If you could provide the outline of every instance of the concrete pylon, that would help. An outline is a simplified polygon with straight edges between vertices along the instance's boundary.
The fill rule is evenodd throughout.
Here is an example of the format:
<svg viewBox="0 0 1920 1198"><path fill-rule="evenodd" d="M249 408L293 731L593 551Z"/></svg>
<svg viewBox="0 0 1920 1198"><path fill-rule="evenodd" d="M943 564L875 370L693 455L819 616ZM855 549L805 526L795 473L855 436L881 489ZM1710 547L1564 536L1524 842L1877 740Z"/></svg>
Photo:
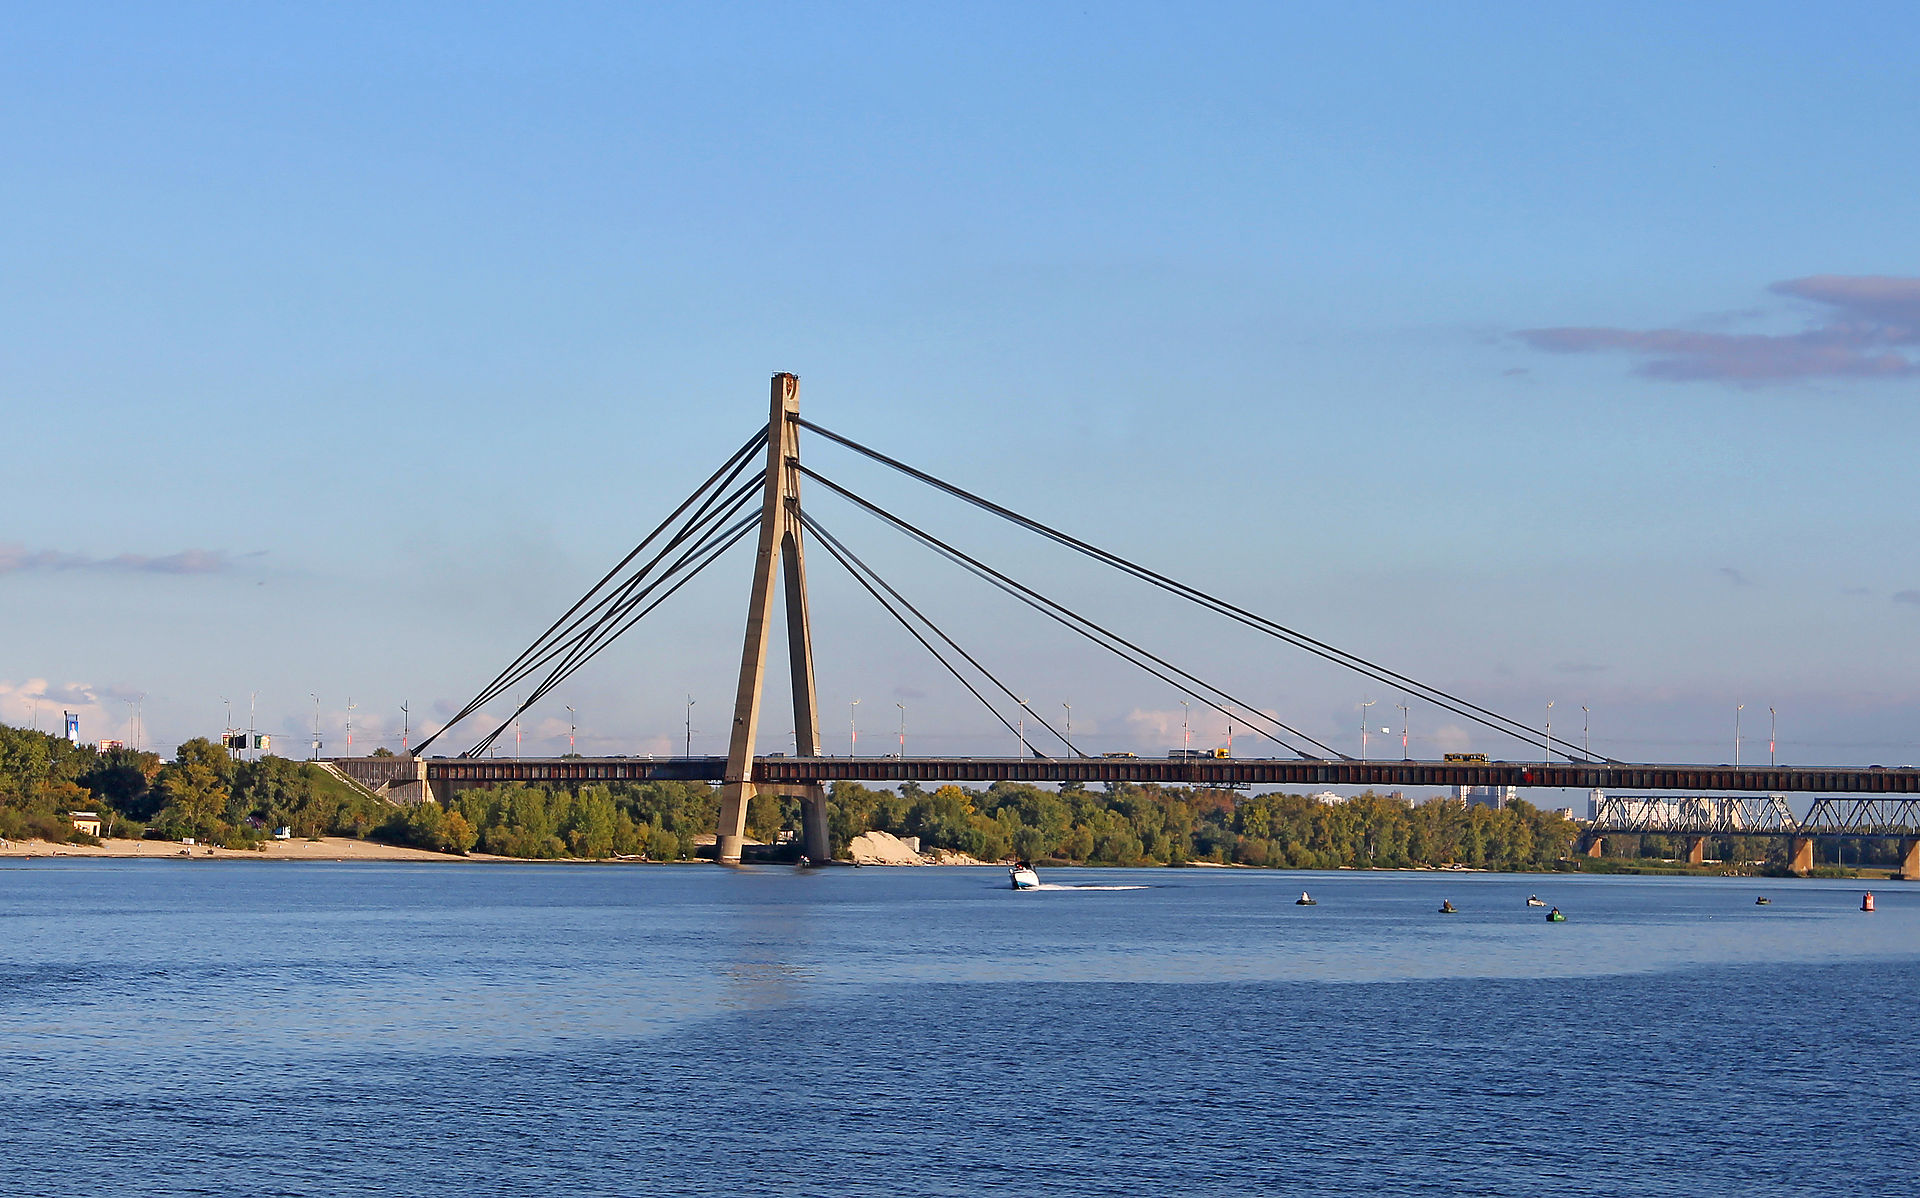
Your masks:
<svg viewBox="0 0 1920 1198"><path fill-rule="evenodd" d="M717 830L716 857L721 864L737 864L741 858L748 804L756 789L752 779L760 704L764 683L767 640L775 593L775 573L784 561L785 600L797 756L812 757L819 753L819 723L807 603L799 491L798 378L786 372L773 375L763 511ZM803 842L805 854L814 862L826 861L830 852L823 786L798 787L803 809Z"/></svg>
<svg viewBox="0 0 1920 1198"><path fill-rule="evenodd" d="M1697 865L1704 864L1706 857L1705 851L1706 837L1702 836L1697 836L1689 839L1687 859L1689 863Z"/></svg>
<svg viewBox="0 0 1920 1198"><path fill-rule="evenodd" d="M1811 873L1813 866L1813 854L1814 842L1812 838L1795 836L1790 841L1790 850L1789 869L1791 873L1804 877Z"/></svg>
<svg viewBox="0 0 1920 1198"><path fill-rule="evenodd" d="M1603 857L1605 838L1600 836L1589 836L1585 850L1586 855L1593 858Z"/></svg>
<svg viewBox="0 0 1920 1198"><path fill-rule="evenodd" d="M1902 845L1902 861L1895 876L1901 880L1920 881L1920 838L1905 840Z"/></svg>

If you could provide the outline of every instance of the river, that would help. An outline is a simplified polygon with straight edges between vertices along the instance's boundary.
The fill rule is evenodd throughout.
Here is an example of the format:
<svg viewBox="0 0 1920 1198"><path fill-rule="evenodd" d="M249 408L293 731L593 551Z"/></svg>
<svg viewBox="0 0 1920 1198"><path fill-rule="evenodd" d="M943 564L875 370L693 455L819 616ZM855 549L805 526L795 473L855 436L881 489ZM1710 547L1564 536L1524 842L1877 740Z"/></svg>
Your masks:
<svg viewBox="0 0 1920 1198"><path fill-rule="evenodd" d="M1920 1136L1912 1007L1920 985L1920 887L1887 885L1865 915L1859 883L1704 878L1086 869L1048 873L1063 889L1014 894L1000 870L443 865L54 860L0 863L0 1189L12 1195L932 1194L1129 1195L1803 1195L1903 1189ZM1568 915L1555 925L1524 901L1534 891Z"/></svg>

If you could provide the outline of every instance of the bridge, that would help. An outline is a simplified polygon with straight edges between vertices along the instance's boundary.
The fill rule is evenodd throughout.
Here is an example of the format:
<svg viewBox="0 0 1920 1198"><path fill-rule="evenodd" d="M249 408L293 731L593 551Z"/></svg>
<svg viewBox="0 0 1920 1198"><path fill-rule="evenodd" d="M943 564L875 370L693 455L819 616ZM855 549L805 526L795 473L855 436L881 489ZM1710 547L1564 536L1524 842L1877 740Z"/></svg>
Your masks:
<svg viewBox="0 0 1920 1198"><path fill-rule="evenodd" d="M1900 846L1902 859L1895 876L1920 881L1920 799L1887 798L1881 793L1865 797L1827 795L1815 799L1805 817L1797 817L1781 792L1758 797L1718 795L1603 795L1583 833L1588 855L1599 856L1608 836L1672 836L1687 841L1689 862L1704 861L1706 841L1711 837L1783 838L1789 844L1789 869L1804 875L1812 870L1814 844L1821 840L1855 839L1893 841ZM1890 771L1857 771L1872 776Z"/></svg>
<svg viewBox="0 0 1920 1198"><path fill-rule="evenodd" d="M1140 565L800 417L798 378L782 373L772 377L768 422L730 455L686 500L408 758L336 760L334 768L375 789L445 795L468 785L666 780L719 782L722 797L715 855L724 864L741 859L748 799L763 791L800 798L804 852L814 862L828 859L826 789L833 781L922 782L1140 783L1198 787L1297 786L1467 786L1920 796L1920 771L1911 767L1757 767L1628 763L1597 757L1581 746ZM1539 761L1357 761L1246 699L1224 690L801 463L799 439L803 429L960 502L1238 625L1483 728L1539 747ZM1292 755L1254 758L1090 756L1050 723L802 505L802 480L849 502L854 508L1140 670ZM503 759L488 752L512 723L736 544L758 533L728 750L725 756ZM833 757L822 754L805 562L808 541L825 552L1028 750L1019 757ZM768 650L777 605L784 612L796 753L791 757L756 753ZM456 758L425 755L440 736L525 687L511 714ZM1850 835L1920 838L1913 801L1881 811L1888 819ZM1722 835L1710 800L1686 831ZM1627 834L1631 819L1623 817L1595 834ZM1781 835L1826 835L1781 823ZM1029 742L1047 738L1048 752Z"/></svg>

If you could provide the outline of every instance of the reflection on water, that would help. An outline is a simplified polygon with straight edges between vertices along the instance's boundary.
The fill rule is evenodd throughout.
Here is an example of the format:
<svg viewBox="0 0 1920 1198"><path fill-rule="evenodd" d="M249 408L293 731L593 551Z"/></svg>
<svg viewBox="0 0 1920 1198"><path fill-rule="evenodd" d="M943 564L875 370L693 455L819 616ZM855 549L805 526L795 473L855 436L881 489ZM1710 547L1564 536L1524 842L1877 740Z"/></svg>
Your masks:
<svg viewBox="0 0 1920 1198"><path fill-rule="evenodd" d="M1516 1193L1827 1192L1833 1169L1859 1171L1920 1137L1902 1090L1920 1082L1903 1014L1920 979L1920 889L1882 886L1875 914L1859 912L1860 885L1817 881L1211 871L1054 871L1052 890L1012 892L999 869L857 870L53 862L0 866L0 1109L14 1146L0 1157L0 1190L52 1195L104 1193L135 1169L152 1193L970 1193L1042 1179L1048 1193ZM1808 1120L1849 1129L1847 1143L1804 1136ZM1524 903L1533 892L1568 913L1560 925ZM105 1129L88 1153L70 1151L80 1125Z"/></svg>

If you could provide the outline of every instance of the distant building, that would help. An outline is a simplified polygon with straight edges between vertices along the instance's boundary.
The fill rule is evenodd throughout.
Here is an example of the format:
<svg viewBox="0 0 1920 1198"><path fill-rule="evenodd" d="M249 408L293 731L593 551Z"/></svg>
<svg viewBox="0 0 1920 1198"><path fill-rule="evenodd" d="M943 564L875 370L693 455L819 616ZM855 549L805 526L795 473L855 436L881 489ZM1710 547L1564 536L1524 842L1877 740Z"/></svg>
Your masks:
<svg viewBox="0 0 1920 1198"><path fill-rule="evenodd" d="M112 750L125 748L125 742L117 739L103 739L98 741L96 747L99 752L106 752Z"/></svg>
<svg viewBox="0 0 1920 1198"><path fill-rule="evenodd" d="M1515 786L1472 786L1456 788L1456 796L1465 801L1468 806L1485 806L1498 810L1519 798L1519 788Z"/></svg>
<svg viewBox="0 0 1920 1198"><path fill-rule="evenodd" d="M68 814L73 827L77 831L97 837L101 835L102 823L97 813L89 811L70 811Z"/></svg>
<svg viewBox="0 0 1920 1198"><path fill-rule="evenodd" d="M1335 805L1347 802L1347 797L1331 791L1323 791L1308 796L1311 800L1324 805Z"/></svg>

